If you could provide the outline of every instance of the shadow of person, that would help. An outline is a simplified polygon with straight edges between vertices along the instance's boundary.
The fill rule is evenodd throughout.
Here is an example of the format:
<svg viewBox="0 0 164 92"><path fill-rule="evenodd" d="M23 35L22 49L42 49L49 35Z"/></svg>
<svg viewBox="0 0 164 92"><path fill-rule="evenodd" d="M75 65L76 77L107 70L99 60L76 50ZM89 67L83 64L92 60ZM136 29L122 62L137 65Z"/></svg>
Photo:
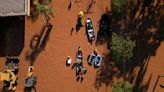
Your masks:
<svg viewBox="0 0 164 92"><path fill-rule="evenodd" d="M68 7L69 12L72 6L72 1L70 0Z"/></svg>
<svg viewBox="0 0 164 92"><path fill-rule="evenodd" d="M83 78L82 76L80 81L82 84L83 79L84 81L84 76Z"/></svg>
<svg viewBox="0 0 164 92"><path fill-rule="evenodd" d="M76 64L75 62L72 67L72 70L75 68Z"/></svg>
<svg viewBox="0 0 164 92"><path fill-rule="evenodd" d="M80 83L82 83L84 79L84 77L81 77L77 76L76 81L80 81Z"/></svg>
<svg viewBox="0 0 164 92"><path fill-rule="evenodd" d="M74 27L71 28L70 36L71 36L74 30Z"/></svg>
<svg viewBox="0 0 164 92"><path fill-rule="evenodd" d="M91 11L90 11L93 5L94 3L95 5L95 1L93 0L91 0L91 1L87 7L86 9L86 13L91 13Z"/></svg>

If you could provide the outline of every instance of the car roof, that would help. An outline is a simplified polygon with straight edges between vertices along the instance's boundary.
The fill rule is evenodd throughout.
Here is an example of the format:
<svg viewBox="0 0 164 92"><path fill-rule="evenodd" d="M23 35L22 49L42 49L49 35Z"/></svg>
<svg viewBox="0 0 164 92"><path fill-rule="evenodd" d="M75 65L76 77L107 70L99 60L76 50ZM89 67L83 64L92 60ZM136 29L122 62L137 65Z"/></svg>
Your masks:
<svg viewBox="0 0 164 92"><path fill-rule="evenodd" d="M89 30L87 31L89 32L93 32L95 30L91 29Z"/></svg>
<svg viewBox="0 0 164 92"><path fill-rule="evenodd" d="M87 19L87 23L92 22L90 19Z"/></svg>

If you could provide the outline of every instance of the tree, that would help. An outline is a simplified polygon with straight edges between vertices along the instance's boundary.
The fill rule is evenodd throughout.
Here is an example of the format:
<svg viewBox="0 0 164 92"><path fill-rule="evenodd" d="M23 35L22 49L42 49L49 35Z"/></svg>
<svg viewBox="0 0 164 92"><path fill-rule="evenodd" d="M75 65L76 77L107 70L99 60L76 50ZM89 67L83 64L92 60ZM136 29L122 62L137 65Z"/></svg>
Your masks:
<svg viewBox="0 0 164 92"><path fill-rule="evenodd" d="M125 10L127 8L129 0L112 0L111 3L112 13L116 16L120 16L122 14L120 13L124 11L121 10Z"/></svg>
<svg viewBox="0 0 164 92"><path fill-rule="evenodd" d="M41 14L48 14L52 13L52 11L50 7L46 4L38 4L37 7L38 12Z"/></svg>
<svg viewBox="0 0 164 92"><path fill-rule="evenodd" d="M112 57L117 61L119 62L123 60L130 59L133 55L133 50L136 44L135 45L135 41L133 41L129 38L131 37L127 35L126 37L120 36L115 33L112 33L112 38L111 45L110 45Z"/></svg>
<svg viewBox="0 0 164 92"><path fill-rule="evenodd" d="M112 84L112 92L133 92L133 85L131 84L127 81L123 81L119 82L116 82Z"/></svg>
<svg viewBox="0 0 164 92"><path fill-rule="evenodd" d="M47 21L48 21L50 17L48 16L51 15L53 16L52 12L53 13L51 8L50 5L50 4L52 0L35 0L32 2L31 9L32 10L31 13L32 17L34 18L41 14L42 15L44 15L46 20Z"/></svg>

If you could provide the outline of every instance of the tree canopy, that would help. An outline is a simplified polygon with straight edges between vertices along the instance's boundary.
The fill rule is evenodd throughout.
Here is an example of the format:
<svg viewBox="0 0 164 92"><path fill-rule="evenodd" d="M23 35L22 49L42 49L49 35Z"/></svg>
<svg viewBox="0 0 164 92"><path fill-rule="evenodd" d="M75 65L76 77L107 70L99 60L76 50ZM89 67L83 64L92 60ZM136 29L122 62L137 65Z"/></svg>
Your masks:
<svg viewBox="0 0 164 92"><path fill-rule="evenodd" d="M120 36L115 33L112 33L112 38L111 45L110 45L112 57L117 61L122 61L122 59L126 60L124 59L130 59L133 55L133 50L135 46L135 41L132 41L130 38L130 36L125 36L127 37Z"/></svg>
<svg viewBox="0 0 164 92"><path fill-rule="evenodd" d="M124 11L121 10L125 10L125 9L128 5L128 1L130 0L121 0L123 1L119 0L112 0L111 3L112 13L116 16L120 16L122 14L120 13Z"/></svg>
<svg viewBox="0 0 164 92"><path fill-rule="evenodd" d="M48 5L44 4L38 4L37 7L37 11L38 9L39 13L44 13L42 14L46 13L48 14L52 13L52 11L50 7Z"/></svg>
<svg viewBox="0 0 164 92"><path fill-rule="evenodd" d="M112 92L133 92L133 85L131 84L127 81L123 81L119 82L116 82L112 84Z"/></svg>

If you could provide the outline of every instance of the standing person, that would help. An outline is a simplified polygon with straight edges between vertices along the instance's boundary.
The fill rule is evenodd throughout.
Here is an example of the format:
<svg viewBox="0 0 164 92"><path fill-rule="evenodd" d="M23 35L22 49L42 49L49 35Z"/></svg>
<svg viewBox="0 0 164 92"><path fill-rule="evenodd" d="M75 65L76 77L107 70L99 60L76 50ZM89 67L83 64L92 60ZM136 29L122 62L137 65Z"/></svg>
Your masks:
<svg viewBox="0 0 164 92"><path fill-rule="evenodd" d="M97 49L95 49L92 54L92 56L94 59L97 55Z"/></svg>
<svg viewBox="0 0 164 92"><path fill-rule="evenodd" d="M33 66L29 66L28 71L28 73L25 79L25 85L24 92L31 92L33 90L36 92L36 90L35 86L37 82L37 77L33 75Z"/></svg>
<svg viewBox="0 0 164 92"><path fill-rule="evenodd" d="M78 15L78 17L81 23L81 26L85 25L84 24L84 15L83 11L80 11Z"/></svg>
<svg viewBox="0 0 164 92"><path fill-rule="evenodd" d="M70 56L68 56L66 61L66 65L69 66L70 66L72 60L71 60Z"/></svg>
<svg viewBox="0 0 164 92"><path fill-rule="evenodd" d="M78 14L78 16L76 26L76 34L84 24L84 15L83 11L80 11Z"/></svg>
<svg viewBox="0 0 164 92"><path fill-rule="evenodd" d="M81 71L81 67L83 67L82 61L83 59L81 47L79 45L76 57L76 74L80 73L78 72Z"/></svg>
<svg viewBox="0 0 164 92"><path fill-rule="evenodd" d="M79 46L77 54L77 59L80 59L82 62L83 59L82 50L80 46Z"/></svg>
<svg viewBox="0 0 164 92"><path fill-rule="evenodd" d="M93 52L96 57L97 55L97 49L95 49L94 52Z"/></svg>

